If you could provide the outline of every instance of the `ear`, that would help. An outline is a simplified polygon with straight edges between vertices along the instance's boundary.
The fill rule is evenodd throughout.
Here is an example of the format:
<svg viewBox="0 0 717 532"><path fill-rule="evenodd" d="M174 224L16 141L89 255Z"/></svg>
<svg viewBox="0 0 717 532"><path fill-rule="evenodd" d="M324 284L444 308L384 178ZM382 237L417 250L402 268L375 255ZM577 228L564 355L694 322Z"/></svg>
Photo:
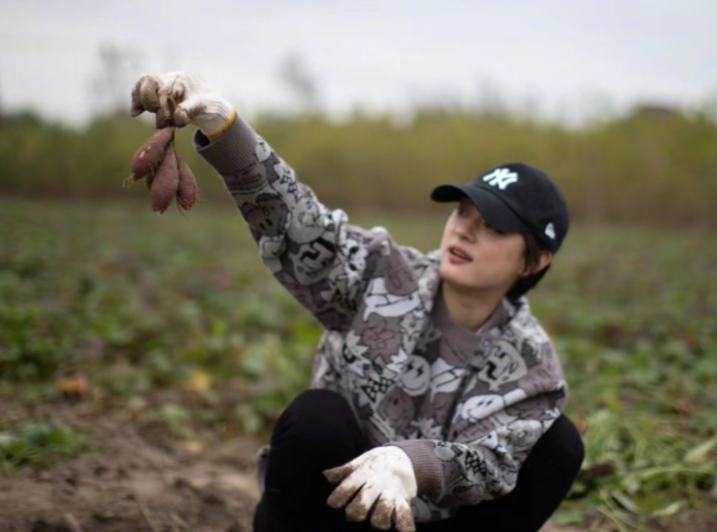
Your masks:
<svg viewBox="0 0 717 532"><path fill-rule="evenodd" d="M537 265L529 271L524 272L524 276L528 276L533 274L539 272L548 266L552 261L554 256L553 252L549 251L540 251L540 259Z"/></svg>

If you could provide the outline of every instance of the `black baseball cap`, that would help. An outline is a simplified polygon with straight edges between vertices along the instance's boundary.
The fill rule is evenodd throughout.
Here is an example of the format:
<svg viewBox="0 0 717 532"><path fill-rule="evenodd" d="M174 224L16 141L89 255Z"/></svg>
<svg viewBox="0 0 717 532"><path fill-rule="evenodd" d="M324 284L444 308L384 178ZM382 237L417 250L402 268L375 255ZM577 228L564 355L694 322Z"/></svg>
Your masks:
<svg viewBox="0 0 717 532"><path fill-rule="evenodd" d="M467 197L474 203L487 223L498 231L509 233L531 233L536 237L543 248L556 253L568 232L569 222L569 213L563 194L553 180L545 173L524 163L510 163L495 167L474 179L471 183L463 185L454 185L448 184L439 186L432 191L431 198L437 202L452 202Z"/></svg>

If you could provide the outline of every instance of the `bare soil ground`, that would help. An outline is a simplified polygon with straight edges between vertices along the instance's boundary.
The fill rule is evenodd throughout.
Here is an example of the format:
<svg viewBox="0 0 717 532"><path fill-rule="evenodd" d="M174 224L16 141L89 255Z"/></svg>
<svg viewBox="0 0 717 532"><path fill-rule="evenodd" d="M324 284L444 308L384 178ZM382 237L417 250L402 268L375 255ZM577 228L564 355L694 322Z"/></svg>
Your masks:
<svg viewBox="0 0 717 532"><path fill-rule="evenodd" d="M164 532L185 531L208 532L250 532L253 510L258 500L258 492L253 473L253 456L260 443L246 439L230 441L207 448L203 443L195 442L185 447L167 445L167 433L154 425L142 425L108 416L84 416L75 409L68 407L54 412L55 416L89 434L93 451L76 458L61 460L48 469L18 468L9 478L0 478L0 532L124 532L133 531Z"/></svg>

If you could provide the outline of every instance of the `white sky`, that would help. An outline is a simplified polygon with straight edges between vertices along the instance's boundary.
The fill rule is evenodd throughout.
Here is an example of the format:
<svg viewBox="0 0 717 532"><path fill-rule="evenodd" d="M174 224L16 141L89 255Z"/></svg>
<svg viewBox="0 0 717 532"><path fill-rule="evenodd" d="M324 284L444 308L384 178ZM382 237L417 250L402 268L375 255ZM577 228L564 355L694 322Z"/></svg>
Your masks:
<svg viewBox="0 0 717 532"><path fill-rule="evenodd" d="M320 85L322 106L338 116L356 106L375 111L401 111L428 99L451 97L467 103L476 102L489 84L515 109L538 108L543 115L569 120L620 109L637 101L692 105L717 96L717 2L713 0L483 0L380 0L246 0L160 1L0 0L0 103L7 108L32 106L49 116L73 122L85 121L99 105L91 90L91 80L97 71L99 46L111 42L136 52L142 60L126 86L127 100L133 79L143 73L183 69L201 76L249 116L261 109L289 109L294 100L277 75L280 63L290 54L299 54Z"/></svg>

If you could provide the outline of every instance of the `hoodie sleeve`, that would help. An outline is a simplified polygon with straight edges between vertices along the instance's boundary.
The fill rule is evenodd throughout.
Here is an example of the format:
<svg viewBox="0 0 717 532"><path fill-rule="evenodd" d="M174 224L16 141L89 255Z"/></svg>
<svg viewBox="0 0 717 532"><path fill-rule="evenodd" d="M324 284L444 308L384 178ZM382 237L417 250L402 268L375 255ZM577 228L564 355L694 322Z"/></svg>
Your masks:
<svg viewBox="0 0 717 532"><path fill-rule="evenodd" d="M320 203L311 188L297 180L295 173L245 121L238 117L219 138L211 141L198 130L194 138L195 149L220 175L229 193L248 224L250 231L258 246L261 259L265 265L288 291L327 329L341 330L347 326L356 311L363 291L367 285L375 260L380 254L372 250L372 243L385 238L385 230L378 228L367 230L349 224L347 214L340 209L330 210Z"/></svg>
<svg viewBox="0 0 717 532"><path fill-rule="evenodd" d="M566 400L565 382L555 382L554 390L529 397L525 390L518 388L504 395L478 395L463 402L450 429L450 441L422 439L401 441L387 444L401 447L410 457L416 474L419 494L424 495L437 506L446 507L476 504L508 494L515 488L519 470L534 445L560 415Z"/></svg>

